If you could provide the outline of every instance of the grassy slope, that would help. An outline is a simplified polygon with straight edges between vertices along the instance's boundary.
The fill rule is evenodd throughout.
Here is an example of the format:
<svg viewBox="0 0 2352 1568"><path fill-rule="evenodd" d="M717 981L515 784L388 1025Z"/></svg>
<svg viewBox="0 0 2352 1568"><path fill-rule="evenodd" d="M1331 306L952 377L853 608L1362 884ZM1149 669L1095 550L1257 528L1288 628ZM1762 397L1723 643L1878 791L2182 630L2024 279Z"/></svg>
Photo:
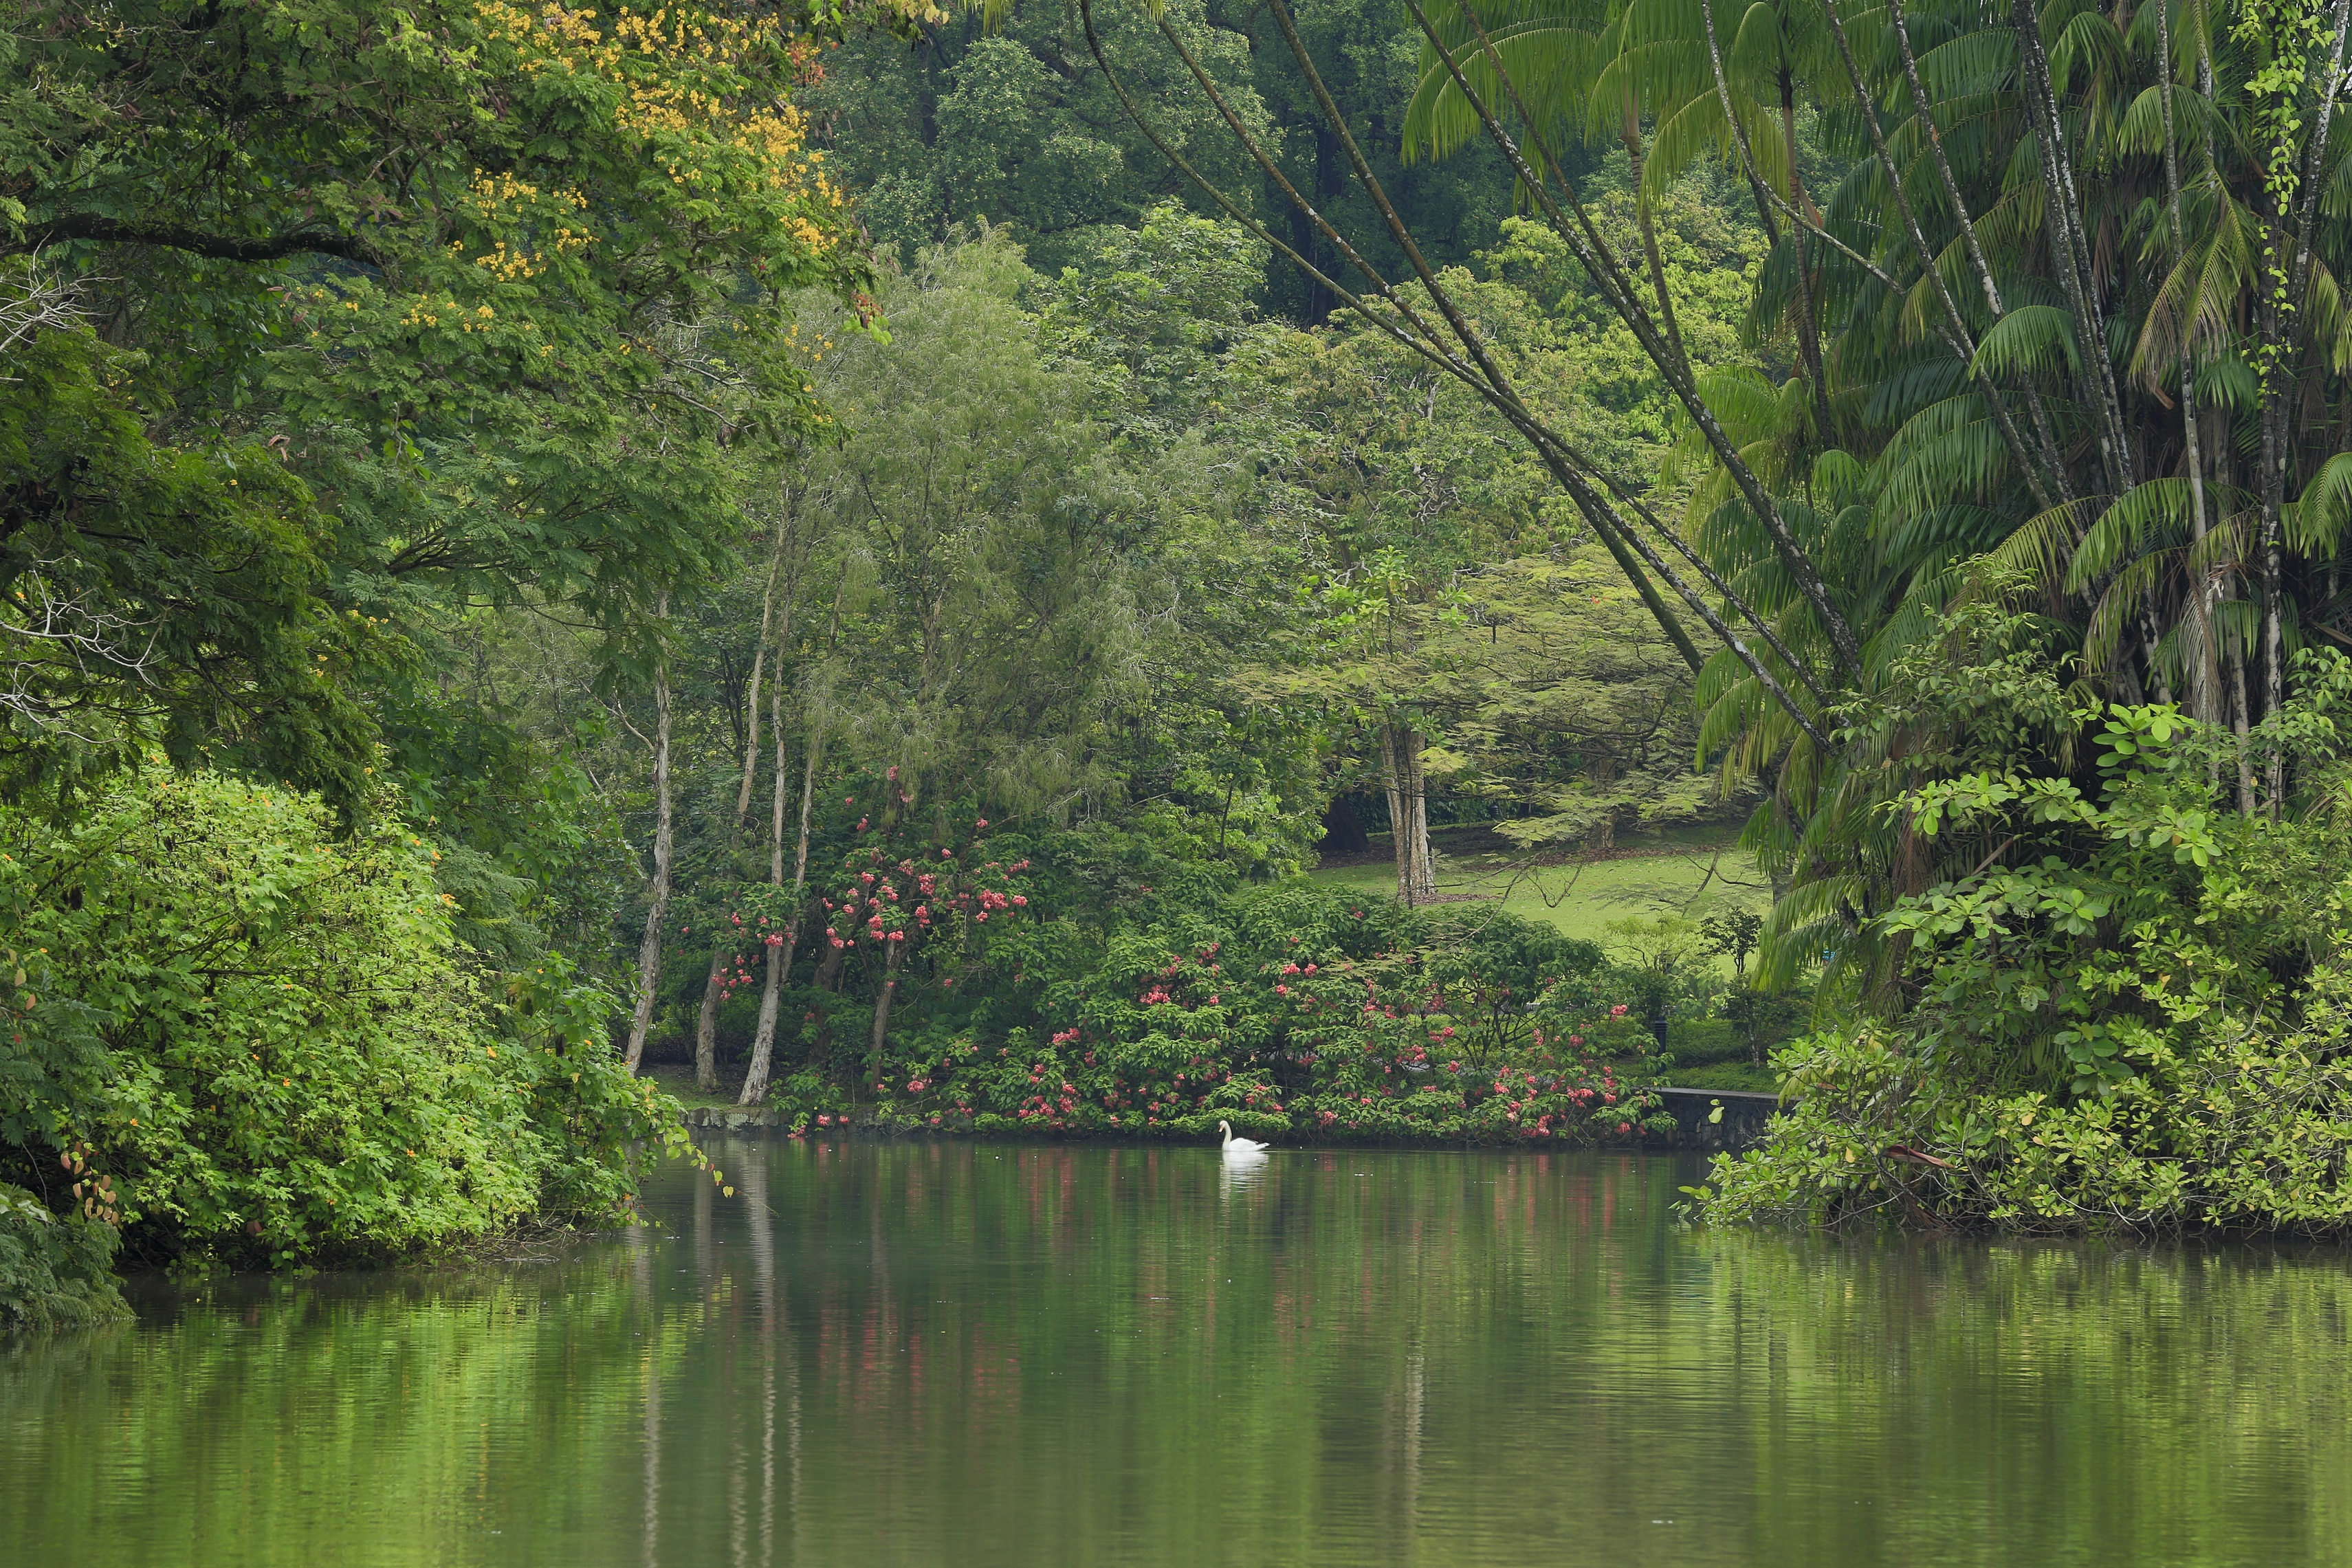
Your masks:
<svg viewBox="0 0 2352 1568"><path fill-rule="evenodd" d="M1690 918L1733 908L1763 914L1769 906L1769 889L1748 860L1733 846L1737 825L1724 824L1666 830L1656 833L1621 835L1616 858L1534 867L1483 830L1441 830L1433 834L1440 893L1497 901L1503 909L1530 920L1548 922L1570 936L1612 946L1611 922L1678 915ZM1377 896L1392 895L1395 883L1387 835L1377 835L1369 855L1309 873L1318 882ZM1770 1092L1778 1088L1776 1076L1740 1061L1670 1070L1669 1081L1686 1087ZM1727 977L1731 967L1727 958L1719 961Z"/></svg>
<svg viewBox="0 0 2352 1568"><path fill-rule="evenodd" d="M1769 904L1769 888L1747 858L1733 846L1736 826L1712 825L1621 836L1618 858L1533 867L1482 830L1449 830L1434 833L1439 893L1496 900L1509 913L1553 925L1570 936L1608 943L1607 925L1613 921L1678 915L1693 917L1733 907L1762 913ZM1379 896L1393 893L1395 880L1386 835L1374 836L1370 856L1310 873L1316 881Z"/></svg>

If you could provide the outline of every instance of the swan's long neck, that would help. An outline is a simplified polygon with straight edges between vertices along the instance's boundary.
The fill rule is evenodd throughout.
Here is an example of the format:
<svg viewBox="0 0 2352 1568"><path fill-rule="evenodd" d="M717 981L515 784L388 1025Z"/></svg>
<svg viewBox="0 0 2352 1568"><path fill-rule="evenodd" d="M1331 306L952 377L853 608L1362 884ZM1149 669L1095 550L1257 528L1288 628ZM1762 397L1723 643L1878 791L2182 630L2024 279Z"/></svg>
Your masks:
<svg viewBox="0 0 2352 1568"><path fill-rule="evenodd" d="M1220 1125L1223 1145L1229 1146L1234 1140L1234 1135L1231 1131L1229 1123L1221 1120Z"/></svg>

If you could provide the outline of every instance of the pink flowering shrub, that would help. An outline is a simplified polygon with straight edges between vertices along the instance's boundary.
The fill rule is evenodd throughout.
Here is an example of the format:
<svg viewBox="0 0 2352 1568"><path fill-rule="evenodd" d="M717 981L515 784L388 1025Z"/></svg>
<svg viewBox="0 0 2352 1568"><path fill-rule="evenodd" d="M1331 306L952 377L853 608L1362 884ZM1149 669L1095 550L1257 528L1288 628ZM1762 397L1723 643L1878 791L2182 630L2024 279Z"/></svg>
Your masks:
<svg viewBox="0 0 2352 1568"><path fill-rule="evenodd" d="M1293 884L1240 894L1214 911L1113 936L1101 961L1044 987L1034 1023L1013 1027L996 1043L968 1032L930 1064L898 1078L884 1121L1024 1134L1199 1137L1226 1120L1238 1131L1292 1142L1389 1139L1596 1142L1633 1137L1658 1114L1656 1098L1643 1090L1656 1067L1651 1035L1605 995L1606 967L1598 950L1498 912L1402 911Z"/></svg>

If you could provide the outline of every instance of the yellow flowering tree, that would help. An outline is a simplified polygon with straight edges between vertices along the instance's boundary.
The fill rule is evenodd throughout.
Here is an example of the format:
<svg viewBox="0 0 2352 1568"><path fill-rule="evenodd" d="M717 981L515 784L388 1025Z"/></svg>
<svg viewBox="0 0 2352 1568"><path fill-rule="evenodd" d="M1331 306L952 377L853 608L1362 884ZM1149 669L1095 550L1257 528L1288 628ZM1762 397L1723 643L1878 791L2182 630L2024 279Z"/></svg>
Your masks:
<svg viewBox="0 0 2352 1568"><path fill-rule="evenodd" d="M294 528L283 592L238 611L284 624L289 658L318 626L372 628L366 656L299 656L303 678L348 680L392 727L415 718L432 653L419 639L455 605L522 598L572 601L632 647L647 606L718 566L741 534L743 479L816 425L807 352L792 337L793 295L817 288L865 312L871 277L850 208L792 99L843 30L877 22L904 30L929 13L898 0L752 11L441 0L394 9L351 0L0 0L0 257L47 280L29 338L75 348L104 419L41 420L38 379L0 384L0 425L34 433L0 454L16 550L0 560L0 605L54 601L32 580L70 564L105 586L75 601L109 625L196 624L221 609L200 590L162 604L146 592L157 551L210 559L189 505L167 517L93 487L90 442L144 439L171 463L201 453L222 496L266 465ZM373 735L346 711L293 775L348 797ZM236 737L189 733L174 750Z"/></svg>

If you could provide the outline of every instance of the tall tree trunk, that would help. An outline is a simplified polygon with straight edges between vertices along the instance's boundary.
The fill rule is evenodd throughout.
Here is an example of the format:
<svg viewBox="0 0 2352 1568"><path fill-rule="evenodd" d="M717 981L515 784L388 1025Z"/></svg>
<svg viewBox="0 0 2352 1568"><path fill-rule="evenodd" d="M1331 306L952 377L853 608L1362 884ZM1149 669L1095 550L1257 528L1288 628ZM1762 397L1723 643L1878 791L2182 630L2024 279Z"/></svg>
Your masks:
<svg viewBox="0 0 2352 1568"><path fill-rule="evenodd" d="M2103 311L2091 245L2081 225L2082 203L2035 8L2028 0L2011 0L2011 26L2021 47L2020 86L2025 95L2045 181L2048 219L2053 225L2052 257L2075 318L2086 402L2097 411L2100 450L2110 492L2119 495L2136 482L2135 463L2105 336Z"/></svg>
<svg viewBox="0 0 2352 1568"><path fill-rule="evenodd" d="M789 912L782 942L769 946L770 963L753 1051L740 1104L755 1105L765 1096L772 1057L772 1048L781 988L793 960L804 902L805 877L811 831L814 786L822 743L821 734L813 722L803 735L804 762L799 806L798 829ZM772 839L772 879L777 886L782 883L783 770L785 753L779 693L776 718L777 779Z"/></svg>
<svg viewBox="0 0 2352 1568"><path fill-rule="evenodd" d="M761 935L766 962L762 992L750 1059L739 1097L739 1105L754 1106L765 1097L782 982L789 972L797 922L797 910L784 917L783 931L771 929ZM777 695L772 699L775 739L771 839L771 886L782 886L787 749L782 722L780 683Z"/></svg>
<svg viewBox="0 0 2352 1568"><path fill-rule="evenodd" d="M1392 841L1398 881L1398 898L1410 906L1425 904L1434 897L1433 861L1427 836L1424 774L1421 764L1422 737L1416 730L1391 723L1382 727L1382 750L1388 786Z"/></svg>
<svg viewBox="0 0 2352 1568"><path fill-rule="evenodd" d="M897 976L906 946L904 940L890 940L886 936L883 945L885 951L884 977L876 998L868 1058L861 1089L877 1082L883 1067L887 1030L898 982Z"/></svg>
<svg viewBox="0 0 2352 1568"><path fill-rule="evenodd" d="M670 902L673 831L671 779L672 700L667 647L657 654L656 668L656 732L654 739L654 787L657 804L651 897L638 958L638 990L625 1056L625 1069L633 1074L639 1069L655 1005L659 976L663 928ZM657 597L656 618L667 623L668 595L666 590Z"/></svg>
<svg viewBox="0 0 2352 1568"><path fill-rule="evenodd" d="M1436 894L1433 869L1433 853L1428 833L1425 771L1420 759L1421 737L1417 734L1408 735L1412 748L1409 800L1413 836L1412 869L1413 879L1413 903L1417 904L1434 901Z"/></svg>
<svg viewBox="0 0 2352 1568"><path fill-rule="evenodd" d="M2242 645L2232 643L2228 657L2234 703L2232 718L2237 745L2238 810L2242 816L2252 816L2256 807L2250 747L2249 695Z"/></svg>
<svg viewBox="0 0 2352 1568"><path fill-rule="evenodd" d="M1381 732L1383 770L1391 833L1392 858L1396 872L1398 899L1411 904L1411 879L1408 869L1411 860L1409 818L1399 762L1396 727L1384 723Z"/></svg>
<svg viewBox="0 0 2352 1568"><path fill-rule="evenodd" d="M763 600L761 619L747 696L747 737L736 804L727 843L728 875L733 876L733 858L740 841L756 779L759 752L761 699L765 658L770 646L777 588L784 558L789 525L788 518L778 520ZM698 1085L707 1092L717 1088L715 1022L724 990L722 976L736 945L722 928L713 946L698 1019L696 1039L696 1071ZM777 736L781 768L782 737L780 729Z"/></svg>
<svg viewBox="0 0 2352 1568"><path fill-rule="evenodd" d="M2168 3L2158 5L2156 14L2160 57L2158 92L2167 190L2170 259L2176 270L2185 263L2186 237L2173 95L2175 67ZM2220 710L2218 671L2213 644L2210 591L2206 583L2193 578L2186 586L2184 602L2189 617L2189 645L2183 655L2193 716L2202 722L2216 723ZM2179 372L2179 390L2184 443L2184 465L2190 492L2192 538L2200 545L2208 531L2193 346L2184 331Z"/></svg>

